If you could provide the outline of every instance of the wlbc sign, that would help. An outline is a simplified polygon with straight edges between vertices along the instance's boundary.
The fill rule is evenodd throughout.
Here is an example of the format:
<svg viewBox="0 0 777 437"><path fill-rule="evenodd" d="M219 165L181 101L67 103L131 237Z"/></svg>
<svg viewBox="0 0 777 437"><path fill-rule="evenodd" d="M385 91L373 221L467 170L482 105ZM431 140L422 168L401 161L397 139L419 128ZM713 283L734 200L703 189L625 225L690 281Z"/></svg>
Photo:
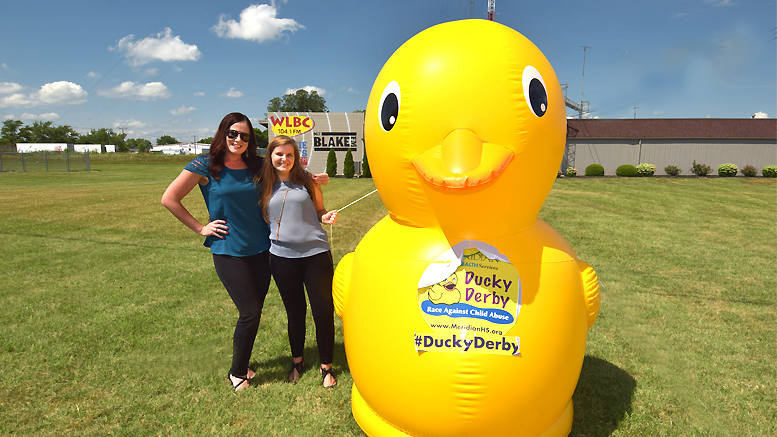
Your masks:
<svg viewBox="0 0 777 437"><path fill-rule="evenodd" d="M271 117L272 129L276 135L285 135L291 137L306 133L314 129L315 123L310 117L302 116L298 116L279 117Z"/></svg>

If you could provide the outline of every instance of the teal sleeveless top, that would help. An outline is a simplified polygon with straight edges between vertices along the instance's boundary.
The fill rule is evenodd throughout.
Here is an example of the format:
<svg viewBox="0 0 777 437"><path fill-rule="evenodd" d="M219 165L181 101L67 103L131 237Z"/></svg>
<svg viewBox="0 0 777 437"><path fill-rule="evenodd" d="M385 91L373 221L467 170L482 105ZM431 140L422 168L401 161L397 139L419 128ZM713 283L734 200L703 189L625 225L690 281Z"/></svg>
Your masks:
<svg viewBox="0 0 777 437"><path fill-rule="evenodd" d="M248 169L235 170L225 167L218 173L219 179L214 179L208 171L210 160L210 155L203 155L196 158L186 166L185 170L208 178L208 183L204 185L198 184L202 193L210 217L209 221L220 219L225 220L228 227L228 234L223 235L223 239L213 236L208 236L204 242L204 246L209 247L213 254L236 256L240 257L255 255L269 249L270 245L268 227L262 216L259 205L259 185L253 183L253 176Z"/></svg>

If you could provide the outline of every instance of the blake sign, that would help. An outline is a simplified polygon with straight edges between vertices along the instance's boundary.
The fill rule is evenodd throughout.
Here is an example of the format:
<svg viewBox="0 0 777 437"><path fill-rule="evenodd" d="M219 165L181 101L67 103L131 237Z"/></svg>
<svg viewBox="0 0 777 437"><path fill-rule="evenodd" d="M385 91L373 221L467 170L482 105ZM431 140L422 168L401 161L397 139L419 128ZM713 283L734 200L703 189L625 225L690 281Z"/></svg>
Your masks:
<svg viewBox="0 0 777 437"><path fill-rule="evenodd" d="M336 151L345 151L350 150L354 152L357 150L357 132L313 132L313 151L326 151L333 149Z"/></svg>
<svg viewBox="0 0 777 437"><path fill-rule="evenodd" d="M291 137L303 134L312 130L315 126L315 122L310 117L294 115L295 116L277 117L270 117L273 132L277 135L285 135Z"/></svg>

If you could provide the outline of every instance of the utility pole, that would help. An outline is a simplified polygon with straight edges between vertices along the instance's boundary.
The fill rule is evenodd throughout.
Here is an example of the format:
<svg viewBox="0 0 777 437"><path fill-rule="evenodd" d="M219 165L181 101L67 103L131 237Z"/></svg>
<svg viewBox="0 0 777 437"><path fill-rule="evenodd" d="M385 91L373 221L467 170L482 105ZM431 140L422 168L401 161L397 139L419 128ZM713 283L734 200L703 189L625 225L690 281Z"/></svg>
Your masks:
<svg viewBox="0 0 777 437"><path fill-rule="evenodd" d="M634 108L633 106L634 112L634 119L636 119L636 110L639 108L635 106Z"/></svg>
<svg viewBox="0 0 777 437"><path fill-rule="evenodd" d="M495 10L495 0L488 0L488 4L487 19L490 21L496 21L494 20Z"/></svg>
<svg viewBox="0 0 777 437"><path fill-rule="evenodd" d="M581 83L581 97L580 101L581 105L581 110L580 117L582 120L583 116L582 112L583 104L583 92L584 78L585 64L586 52L587 48L591 48L593 47L585 46L581 46L584 53L583 69Z"/></svg>

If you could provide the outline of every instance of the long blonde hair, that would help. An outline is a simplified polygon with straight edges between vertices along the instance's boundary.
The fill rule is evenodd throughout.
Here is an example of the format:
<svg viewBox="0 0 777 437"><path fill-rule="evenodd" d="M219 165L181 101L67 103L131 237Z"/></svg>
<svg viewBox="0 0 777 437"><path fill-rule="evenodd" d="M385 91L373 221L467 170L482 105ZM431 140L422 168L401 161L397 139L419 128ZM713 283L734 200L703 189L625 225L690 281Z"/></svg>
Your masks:
<svg viewBox="0 0 777 437"><path fill-rule="evenodd" d="M290 137L283 135L278 135L269 142L263 165L260 171L260 194L259 204L265 221L269 223L268 207L274 184L278 180L275 169L272 163L272 154L275 148L289 144L293 146L294 154L294 163L290 172L290 182L298 185L305 186L312 200L315 202L315 183L311 174L301 167L299 150L296 141Z"/></svg>

